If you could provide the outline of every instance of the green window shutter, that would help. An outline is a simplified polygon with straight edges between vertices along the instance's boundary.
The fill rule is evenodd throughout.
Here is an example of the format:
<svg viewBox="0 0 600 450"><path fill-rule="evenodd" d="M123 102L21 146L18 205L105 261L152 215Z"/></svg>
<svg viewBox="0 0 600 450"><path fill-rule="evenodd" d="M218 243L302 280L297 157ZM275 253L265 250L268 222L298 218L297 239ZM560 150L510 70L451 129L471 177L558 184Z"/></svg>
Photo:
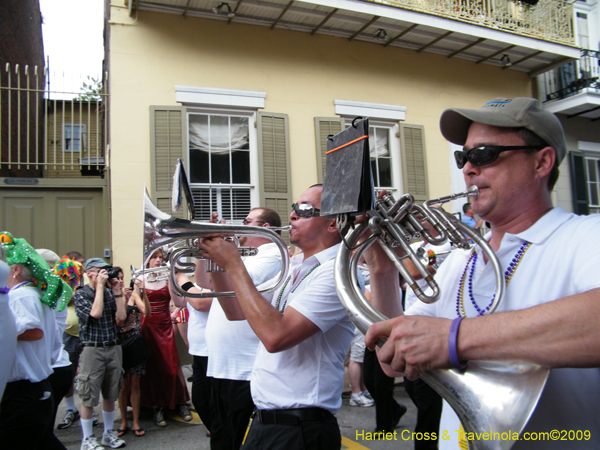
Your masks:
<svg viewBox="0 0 600 450"><path fill-rule="evenodd" d="M425 147L424 130L423 126L415 125L400 123L400 137L403 177L403 183L404 193L409 193L418 201L424 201L429 199Z"/></svg>
<svg viewBox="0 0 600 450"><path fill-rule="evenodd" d="M327 146L327 136L337 134L345 128L343 119L339 118L315 117L315 130L316 142L317 162L318 182L323 184L326 164L325 165Z"/></svg>
<svg viewBox="0 0 600 450"><path fill-rule="evenodd" d="M164 212L171 214L171 193L175 163L179 157L187 161L186 122L185 107L159 106L150 106L151 173L152 185L150 194L157 207ZM174 215L181 218L186 214L185 208L182 208Z"/></svg>
<svg viewBox="0 0 600 450"><path fill-rule="evenodd" d="M270 208L276 211L280 216L283 224L287 224L292 201L291 186L288 116L284 114L259 112L257 117L258 141L258 155L260 186L260 206ZM282 233L283 240L288 241L287 233Z"/></svg>
<svg viewBox="0 0 600 450"><path fill-rule="evenodd" d="M588 188L586 164L584 153L572 151L569 152L570 160L570 166L573 201L573 209L575 214L584 215L589 215L589 207Z"/></svg>

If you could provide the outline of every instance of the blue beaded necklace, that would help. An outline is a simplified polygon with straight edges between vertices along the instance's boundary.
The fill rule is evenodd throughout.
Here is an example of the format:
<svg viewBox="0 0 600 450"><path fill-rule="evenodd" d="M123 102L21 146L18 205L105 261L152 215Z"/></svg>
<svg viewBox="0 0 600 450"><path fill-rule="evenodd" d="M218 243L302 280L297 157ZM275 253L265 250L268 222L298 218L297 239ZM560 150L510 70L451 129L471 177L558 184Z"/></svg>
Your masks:
<svg viewBox="0 0 600 450"><path fill-rule="evenodd" d="M459 288L457 298L456 312L458 317L467 317L464 307L463 298L466 275L471 263L471 269L469 273L469 281L468 285L469 297L479 316L486 314L494 303L496 293L494 294L489 304L485 309L481 309L474 299L472 288L472 281L477 258L477 254L474 249L468 260L460 280ZM507 287L526 252L532 244L532 243L525 241L516 253L504 274Z"/></svg>

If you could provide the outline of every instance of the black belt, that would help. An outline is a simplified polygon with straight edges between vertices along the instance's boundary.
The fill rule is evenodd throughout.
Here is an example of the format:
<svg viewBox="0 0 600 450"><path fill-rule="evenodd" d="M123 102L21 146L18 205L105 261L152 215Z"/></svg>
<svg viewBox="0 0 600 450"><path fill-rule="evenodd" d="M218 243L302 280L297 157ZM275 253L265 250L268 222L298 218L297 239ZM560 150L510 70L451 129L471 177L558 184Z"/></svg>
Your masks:
<svg viewBox="0 0 600 450"><path fill-rule="evenodd" d="M97 342L84 342L81 344L85 347L109 347L117 345L121 344L119 343L121 342L117 339L113 339L113 340L106 341L95 343Z"/></svg>
<svg viewBox="0 0 600 450"><path fill-rule="evenodd" d="M261 423L266 424L296 425L303 422L316 421L323 421L333 416L329 411L319 408L314 407L312 408L289 409L271 410L256 410L256 416Z"/></svg>

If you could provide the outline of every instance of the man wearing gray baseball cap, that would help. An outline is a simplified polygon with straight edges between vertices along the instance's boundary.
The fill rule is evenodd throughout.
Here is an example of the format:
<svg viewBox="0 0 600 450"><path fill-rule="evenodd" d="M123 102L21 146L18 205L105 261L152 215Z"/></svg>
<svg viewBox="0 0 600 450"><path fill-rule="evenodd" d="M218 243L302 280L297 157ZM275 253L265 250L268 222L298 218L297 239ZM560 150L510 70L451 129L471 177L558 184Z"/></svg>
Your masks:
<svg viewBox="0 0 600 450"><path fill-rule="evenodd" d="M525 361L552 368L538 404L518 440L513 435L514 449L564 449L564 443L530 437L558 430L571 431L582 430L582 439L569 442L569 449L600 448L600 405L595 399L600 398L600 369L583 369L600 366L600 344L591 342L586 331L591 329L587 315L559 315L558 311L581 311L580 305L598 305L600 301L600 215L578 216L552 205L551 192L558 176L558 167L566 153L566 141L560 121L531 98L495 99L476 110L451 108L442 113L440 127L445 139L464 147L455 153L455 162L463 172L467 187L478 186L480 193L472 202L473 211L489 223L492 231L485 236L496 253L505 272L506 292L496 314L485 315L496 295L495 270L477 245L470 251L453 251L435 275L441 291L441 298L434 304L415 303L402 316L371 326L364 340L371 349L379 338L389 338L377 354L387 369L404 372L409 379L416 379L421 371L454 367L459 370L469 370L468 360ZM455 412L445 402L440 427L439 449L464 449L475 437L466 435ZM391 263L374 250L364 253L369 265L384 274ZM371 269L371 282L388 291L394 277L380 276ZM373 299L373 305L381 310L390 310L390 301L400 301L389 296ZM598 322L593 306L590 310L596 329Z"/></svg>
<svg viewBox="0 0 600 450"><path fill-rule="evenodd" d="M95 257L87 260L83 267L90 282L81 289L77 290L73 296L73 300L78 319L82 350L79 362L80 371L78 376L79 384L78 392L82 402L80 421L83 437L80 450L104 449L103 444L112 448L120 448L126 445L125 441L118 437L114 428L115 402L118 398L122 381L122 352L116 320L122 321L126 320L126 307L123 301L123 293L119 286L109 279L108 270L112 267L101 258ZM104 433L100 444L93 432L93 409L100 402L100 394L102 394L102 414L104 421Z"/></svg>

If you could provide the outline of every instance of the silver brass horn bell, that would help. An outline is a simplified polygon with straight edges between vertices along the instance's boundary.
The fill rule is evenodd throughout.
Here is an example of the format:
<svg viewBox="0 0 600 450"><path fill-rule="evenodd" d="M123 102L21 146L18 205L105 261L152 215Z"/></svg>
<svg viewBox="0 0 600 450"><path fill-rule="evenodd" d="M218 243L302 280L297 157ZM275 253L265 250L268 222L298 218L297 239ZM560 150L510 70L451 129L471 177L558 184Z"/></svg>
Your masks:
<svg viewBox="0 0 600 450"><path fill-rule="evenodd" d="M487 242L474 230L439 208L429 208L429 206L460 197L477 195L472 191L426 202L424 206L414 204L412 197L408 193L397 202L391 196L378 203L375 211L369 211L369 220L358 225L346 235L335 260L334 279L338 295L350 319L364 334L373 323L389 319L371 306L357 285L357 266L362 254L376 239L388 256L410 284L416 284L392 248L401 246L415 265L422 263L409 245L411 239L424 231L420 221L422 216L435 227L442 239L434 239L438 245L450 238L453 243L457 239L464 240L464 233L481 247L493 265L496 273L497 287L496 299L491 311L497 307L503 296L505 283L499 260ZM509 450L515 441L502 439L503 433L521 433L534 410L545 386L549 370L538 365L514 362L470 361L465 371L441 370L422 373L421 377L447 401L459 417L465 432L482 438L469 441L469 449L474 450ZM354 248L368 226L374 235L354 252ZM437 300L439 293L432 287L435 295L429 296L415 289L416 296L429 303ZM491 432L496 439L485 439L482 434ZM430 276L424 267L420 271L425 275ZM432 277L427 281L431 287L433 283ZM462 246L465 242L457 242Z"/></svg>
<svg viewBox="0 0 600 450"><path fill-rule="evenodd" d="M155 251L166 246L168 250L168 264L170 268L170 279L174 290L183 296L194 298L227 297L235 297L235 292L214 292L190 293L181 289L175 281L175 273L176 267L183 268L187 272L193 264L182 259L189 257L202 259L202 252L194 245L194 241L205 236L220 236L226 238L248 236L257 236L268 239L276 244L281 254L282 268L277 279L274 284L260 291L262 294L280 288L287 276L289 265L289 256L286 244L275 231L273 227L240 226L225 224L218 224L180 219L165 213L158 209L152 202L146 189L144 189L144 268L147 261Z"/></svg>

